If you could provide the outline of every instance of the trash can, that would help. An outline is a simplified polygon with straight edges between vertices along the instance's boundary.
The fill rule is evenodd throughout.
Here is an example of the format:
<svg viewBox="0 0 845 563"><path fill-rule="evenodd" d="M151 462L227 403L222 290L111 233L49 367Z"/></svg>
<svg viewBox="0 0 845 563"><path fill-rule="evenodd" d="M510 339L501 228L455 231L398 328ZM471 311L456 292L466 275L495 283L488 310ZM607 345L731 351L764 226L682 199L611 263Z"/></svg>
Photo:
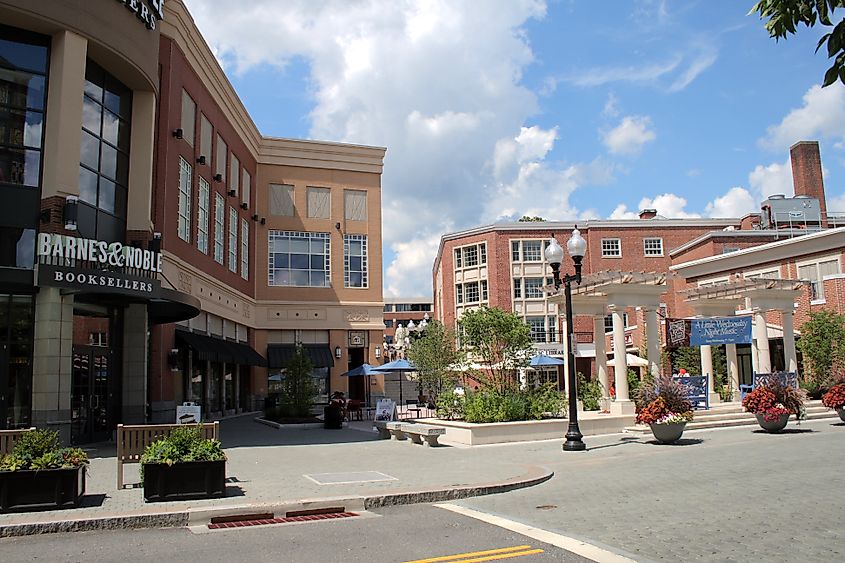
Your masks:
<svg viewBox="0 0 845 563"><path fill-rule="evenodd" d="M343 420L342 412L341 408L334 406L326 406L324 409L324 427L327 429L341 429Z"/></svg>

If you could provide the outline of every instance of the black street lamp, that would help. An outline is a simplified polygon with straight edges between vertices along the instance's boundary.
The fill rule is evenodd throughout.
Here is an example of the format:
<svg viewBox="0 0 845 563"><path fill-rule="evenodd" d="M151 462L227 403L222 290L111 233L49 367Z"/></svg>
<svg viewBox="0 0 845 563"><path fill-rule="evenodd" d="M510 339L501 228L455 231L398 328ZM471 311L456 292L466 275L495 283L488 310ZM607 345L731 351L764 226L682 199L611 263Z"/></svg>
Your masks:
<svg viewBox="0 0 845 563"><path fill-rule="evenodd" d="M566 441L563 445L563 451L582 451L586 448L578 425L577 414L577 379L575 369L575 340L573 332L572 298L571 289L571 282L581 283L582 259L586 252L586 242L576 227L567 243L567 249L574 263L575 269L575 275L565 274L561 280L560 268L563 257L563 250L552 235L544 253L546 261L552 266L555 289L558 291L562 282L565 288L566 325L567 349L568 383L569 423L566 435Z"/></svg>

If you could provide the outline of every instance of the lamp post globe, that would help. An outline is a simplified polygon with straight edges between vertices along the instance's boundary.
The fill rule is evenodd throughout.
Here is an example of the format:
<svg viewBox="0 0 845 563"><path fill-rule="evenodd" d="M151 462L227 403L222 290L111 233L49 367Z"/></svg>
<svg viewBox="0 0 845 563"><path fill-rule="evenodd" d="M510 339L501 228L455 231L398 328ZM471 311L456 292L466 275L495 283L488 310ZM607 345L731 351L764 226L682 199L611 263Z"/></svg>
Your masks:
<svg viewBox="0 0 845 563"><path fill-rule="evenodd" d="M587 244L585 240L582 236L581 238L580 231L575 227L570 238L567 242L567 250L572 258L580 260L586 254Z"/></svg>

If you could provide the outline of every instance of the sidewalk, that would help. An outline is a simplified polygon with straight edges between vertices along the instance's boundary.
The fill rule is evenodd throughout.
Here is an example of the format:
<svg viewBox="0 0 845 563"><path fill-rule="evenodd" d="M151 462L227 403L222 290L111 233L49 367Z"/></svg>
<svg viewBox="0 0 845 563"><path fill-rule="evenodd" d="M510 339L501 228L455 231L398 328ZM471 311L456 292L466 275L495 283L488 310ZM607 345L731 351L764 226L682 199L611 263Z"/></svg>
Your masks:
<svg viewBox="0 0 845 563"><path fill-rule="evenodd" d="M227 465L227 494L226 498L184 502L144 503L142 488L117 489L115 450L113 443L87 449L90 457L86 493L78 509L0 515L0 537L47 532L121 528L177 526L206 523L213 516L263 512L281 513L308 508L344 506L349 511L385 505L447 500L510 490L543 482L552 476L552 472L510 449L489 447L470 448L448 447L431 448L389 440L379 440L368 421L354 422L340 430L278 430L256 423L251 415L221 421L221 441L229 458ZM126 484L139 482L139 464L126 464L124 470Z"/></svg>

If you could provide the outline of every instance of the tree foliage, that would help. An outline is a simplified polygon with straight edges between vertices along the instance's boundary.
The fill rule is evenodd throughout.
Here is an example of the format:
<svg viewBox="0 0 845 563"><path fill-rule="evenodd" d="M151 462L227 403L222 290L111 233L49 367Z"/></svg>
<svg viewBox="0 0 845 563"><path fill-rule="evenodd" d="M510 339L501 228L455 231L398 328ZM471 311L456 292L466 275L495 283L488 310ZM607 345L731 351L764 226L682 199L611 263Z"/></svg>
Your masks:
<svg viewBox="0 0 845 563"><path fill-rule="evenodd" d="M796 346L802 352L805 376L818 384L822 386L830 382L835 370L840 369L845 363L845 315L839 314L829 311L821 311L810 314L810 320L801 326L801 335L797 342Z"/></svg>
<svg viewBox="0 0 845 563"><path fill-rule="evenodd" d="M418 369L418 382L422 390L434 391L438 396L445 391L449 391L455 388L460 373L451 369L456 364L460 363L463 355L456 347L456 339L455 332L438 321L434 320L428 323L421 336L414 340L413 344L407 353L409 359Z"/></svg>
<svg viewBox="0 0 845 563"><path fill-rule="evenodd" d="M816 48L817 53L826 43L828 58L834 61L824 76L823 88L839 80L845 85L845 17L834 25L832 17L836 8L845 8L845 0L759 0L748 14L759 13L761 19L769 19L764 25L770 36L778 40L796 32L799 25L803 24L808 28L813 27L818 23L832 29L820 39Z"/></svg>
<svg viewBox="0 0 845 563"><path fill-rule="evenodd" d="M520 222L543 222L547 221L543 218L538 216L532 216L524 215L517 221Z"/></svg>
<svg viewBox="0 0 845 563"><path fill-rule="evenodd" d="M317 389L312 375L313 365L305 353L301 345L298 345L286 368L281 388L280 401L280 409L283 416L288 417L306 417L310 415Z"/></svg>
<svg viewBox="0 0 845 563"><path fill-rule="evenodd" d="M460 320L459 325L462 335L462 346L470 359L478 363L483 367L472 376L479 381L480 386L502 394L517 383L512 374L527 366L531 355L532 343L529 327L518 316L511 312L506 312L498 308L482 307L479 309L466 312Z"/></svg>

